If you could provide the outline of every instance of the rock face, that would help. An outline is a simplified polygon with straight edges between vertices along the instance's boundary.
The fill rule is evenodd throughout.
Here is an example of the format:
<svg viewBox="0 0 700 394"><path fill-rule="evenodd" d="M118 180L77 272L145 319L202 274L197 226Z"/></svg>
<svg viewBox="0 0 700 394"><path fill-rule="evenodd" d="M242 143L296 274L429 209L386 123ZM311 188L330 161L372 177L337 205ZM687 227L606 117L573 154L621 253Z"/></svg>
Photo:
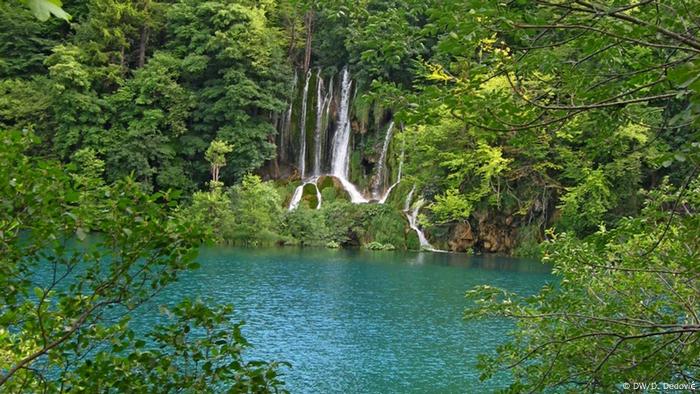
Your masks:
<svg viewBox="0 0 700 394"><path fill-rule="evenodd" d="M447 238L442 241L441 245L446 245L449 250L455 252L468 252L472 251L487 253L510 254L516 246L518 221L512 216L500 213L492 213L478 212L473 214L472 219L468 222L461 222L452 225L450 231L446 232Z"/></svg>
<svg viewBox="0 0 700 394"><path fill-rule="evenodd" d="M492 223L482 223L479 228L480 236L479 235L480 249L485 252L494 253L510 253L515 246L515 229L508 226L502 226Z"/></svg>
<svg viewBox="0 0 700 394"><path fill-rule="evenodd" d="M477 241L470 224L467 222L463 223L458 223L453 229L452 234L448 242L449 250L455 252L466 252L471 251L471 249Z"/></svg>

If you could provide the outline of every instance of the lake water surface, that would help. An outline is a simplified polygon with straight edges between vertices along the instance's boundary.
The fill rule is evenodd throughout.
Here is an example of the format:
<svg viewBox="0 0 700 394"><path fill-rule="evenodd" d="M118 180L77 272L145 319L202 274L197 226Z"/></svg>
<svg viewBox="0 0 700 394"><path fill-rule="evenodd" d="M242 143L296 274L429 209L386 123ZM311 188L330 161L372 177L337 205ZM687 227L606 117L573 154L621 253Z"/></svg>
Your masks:
<svg viewBox="0 0 700 394"><path fill-rule="evenodd" d="M508 322L495 320L466 322L461 319L466 303L464 292L476 285L488 284L523 293L534 293L551 277L548 268L540 263L522 260L439 253L415 253L301 249L243 249L209 248L200 254L201 269L185 275L149 306L172 302L186 295L222 303L233 303L236 309L235 317L245 321L244 334L254 347L246 353L249 358L286 361L294 366L283 374L289 390L294 393L484 392L493 390L499 382L480 383L475 365L477 354L493 351L512 327ZM134 323L150 325L160 318L156 312L139 314Z"/></svg>

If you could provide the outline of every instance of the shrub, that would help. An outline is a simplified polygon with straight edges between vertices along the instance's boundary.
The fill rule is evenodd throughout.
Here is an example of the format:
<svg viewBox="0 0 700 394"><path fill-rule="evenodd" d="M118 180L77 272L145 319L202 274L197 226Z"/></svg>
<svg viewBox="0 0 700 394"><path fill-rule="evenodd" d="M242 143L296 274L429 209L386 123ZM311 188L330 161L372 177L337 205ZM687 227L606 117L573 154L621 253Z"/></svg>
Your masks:
<svg viewBox="0 0 700 394"><path fill-rule="evenodd" d="M230 192L232 203L235 224L234 241L246 244L269 244L280 240L279 230L282 226L283 211L282 210L281 199L274 186L268 182L263 182L257 175L246 175L240 184L233 187Z"/></svg>

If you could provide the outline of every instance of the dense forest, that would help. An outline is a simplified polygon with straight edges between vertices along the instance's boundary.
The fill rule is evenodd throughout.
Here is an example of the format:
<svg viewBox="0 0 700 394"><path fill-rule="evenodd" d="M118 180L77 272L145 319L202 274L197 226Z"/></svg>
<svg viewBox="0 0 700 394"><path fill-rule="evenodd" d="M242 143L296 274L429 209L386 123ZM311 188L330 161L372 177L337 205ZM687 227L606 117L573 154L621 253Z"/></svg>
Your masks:
<svg viewBox="0 0 700 394"><path fill-rule="evenodd" d="M11 391L162 391L187 390L284 391L276 363L246 363L239 326L227 321L229 310L186 300L172 311L173 325L157 327L151 339L162 344L160 350L146 350L124 320L105 322L105 310L131 311L195 266L196 247L204 242L258 247L287 246L494 253L537 258L551 264L559 282L526 299L488 285L468 291L467 319L508 317L519 324L512 340L479 363L485 380L504 368L512 371L511 392L554 390L617 391L622 382L662 381L699 384L700 283L700 180L700 2L693 0L586 1L290 0L65 0L0 1L0 264L0 372L0 385ZM52 283L33 285L31 274L40 264L53 264ZM183 341L178 332L184 326L207 335ZM176 359L195 359L197 367L186 369ZM94 246L72 244L96 236ZM110 261L82 267L81 260ZM59 284L65 277L76 280L70 287Z"/></svg>

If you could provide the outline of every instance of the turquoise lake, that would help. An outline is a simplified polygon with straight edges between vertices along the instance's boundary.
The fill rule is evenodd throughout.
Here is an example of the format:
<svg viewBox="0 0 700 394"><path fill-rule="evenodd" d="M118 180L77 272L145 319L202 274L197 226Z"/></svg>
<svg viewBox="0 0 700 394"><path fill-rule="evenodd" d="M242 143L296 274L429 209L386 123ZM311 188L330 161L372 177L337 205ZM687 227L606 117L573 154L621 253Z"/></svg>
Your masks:
<svg viewBox="0 0 700 394"><path fill-rule="evenodd" d="M488 284L527 294L535 292L551 278L548 267L538 262L492 257L472 257L458 254L345 251L306 249L243 249L211 248L202 250L199 260L202 266L199 270L183 275L179 281L138 312L134 320L135 326L148 327L162 318L157 312L158 305L174 302L184 295L220 303L232 303L236 309L234 319L245 321L244 334L254 347L246 352L247 358L286 361L292 364L292 368L284 370L284 379L291 393L382 393L487 392L507 383L498 381L480 382L475 366L477 354L492 352L496 345L504 341L512 327L507 321L495 320L464 322L462 316L466 304L464 293L475 285Z"/></svg>

